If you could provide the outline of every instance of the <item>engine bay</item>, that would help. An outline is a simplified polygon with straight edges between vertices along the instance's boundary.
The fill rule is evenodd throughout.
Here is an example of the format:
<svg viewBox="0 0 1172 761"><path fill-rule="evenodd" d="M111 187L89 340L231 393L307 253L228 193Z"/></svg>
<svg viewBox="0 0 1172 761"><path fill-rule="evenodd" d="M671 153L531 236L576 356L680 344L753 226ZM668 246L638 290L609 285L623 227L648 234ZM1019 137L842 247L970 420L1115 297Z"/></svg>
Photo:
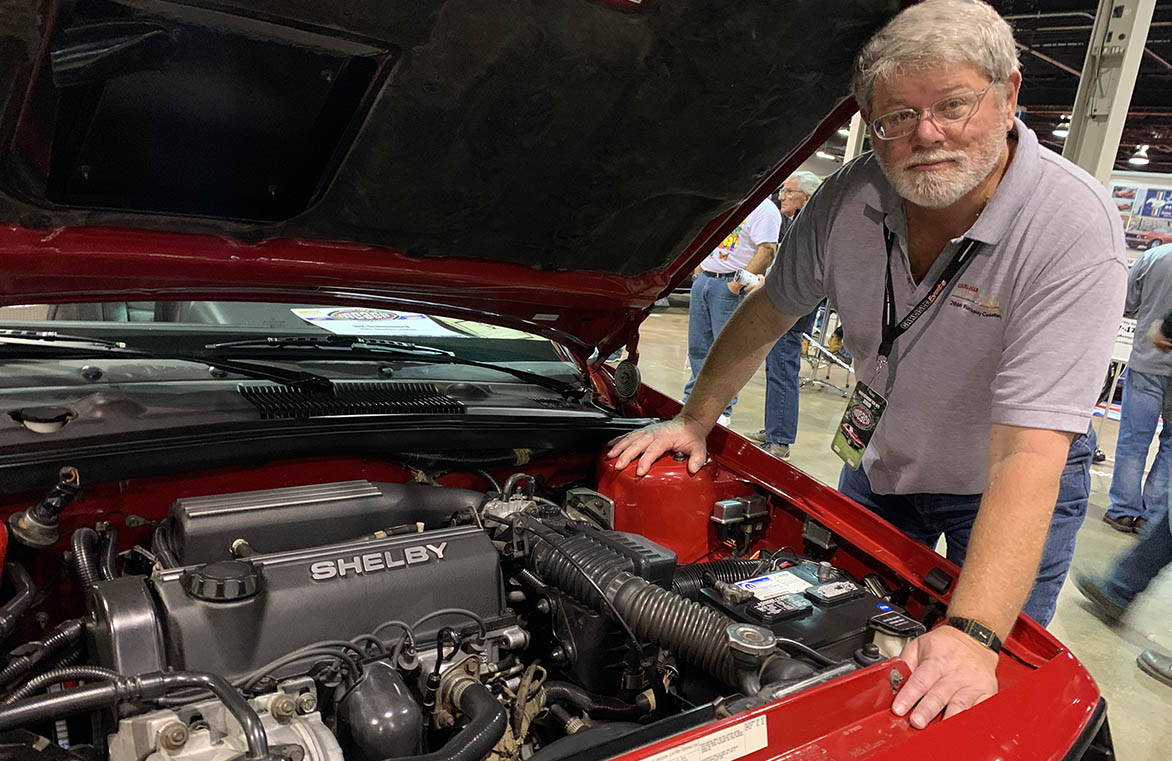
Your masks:
<svg viewBox="0 0 1172 761"><path fill-rule="evenodd" d="M9 658L1 671L0 742L5 758L131 761L261 759L325 761L419 758L554 761L606 746L622 752L721 716L733 715L891 658L928 623L933 611L838 547L830 532L712 463L688 482L686 496L662 497L682 466L667 458L644 480L592 462L590 478L567 476L572 466L536 463L504 472L405 469L397 482L387 469L350 468L352 478L242 491L222 489L240 478L201 481L209 492L190 492L162 477L137 490L133 481L84 491L69 468L34 507L10 511L3 615Z"/></svg>

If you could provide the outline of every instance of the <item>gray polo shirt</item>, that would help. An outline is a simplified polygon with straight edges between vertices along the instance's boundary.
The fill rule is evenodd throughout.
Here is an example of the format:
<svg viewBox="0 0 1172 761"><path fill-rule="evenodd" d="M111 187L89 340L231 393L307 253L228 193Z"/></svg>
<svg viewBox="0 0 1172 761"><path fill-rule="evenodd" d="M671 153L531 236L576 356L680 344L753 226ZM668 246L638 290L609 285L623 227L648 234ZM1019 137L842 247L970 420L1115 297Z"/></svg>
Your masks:
<svg viewBox="0 0 1172 761"><path fill-rule="evenodd" d="M898 320L903 318L928 292L962 241L949 244L920 284L913 281L907 256L907 225L902 202L869 152L849 163L822 184L786 236L765 286L775 307L791 315L805 315L825 296L840 311L845 344L855 359L857 378L888 397L888 408L862 462L875 493L981 493L985 486L992 423L1085 433L1105 375L1123 307L1126 280L1125 247L1119 216L1104 188L1090 175L1039 144L1035 134L1016 119L1017 148L1002 180L982 214L965 235L982 243L969 265L924 316L896 341L889 364L881 370L876 356L881 338L885 263L884 220L896 237L891 266Z"/></svg>
<svg viewBox="0 0 1172 761"><path fill-rule="evenodd" d="M1146 337L1149 328L1154 321L1162 321L1165 315L1172 310L1172 244L1166 244L1145 252L1135 263L1129 272L1126 304L1124 314L1137 320L1133 346L1128 366L1142 373L1172 377L1172 355L1159 353Z"/></svg>

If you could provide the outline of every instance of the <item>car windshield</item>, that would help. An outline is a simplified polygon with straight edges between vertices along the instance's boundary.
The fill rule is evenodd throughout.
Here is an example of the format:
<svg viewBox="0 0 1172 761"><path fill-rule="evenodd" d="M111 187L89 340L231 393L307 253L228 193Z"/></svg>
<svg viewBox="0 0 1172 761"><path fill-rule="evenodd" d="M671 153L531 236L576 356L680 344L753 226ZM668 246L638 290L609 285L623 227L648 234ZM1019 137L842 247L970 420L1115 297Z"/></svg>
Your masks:
<svg viewBox="0 0 1172 761"><path fill-rule="evenodd" d="M111 342L129 350L140 350L153 356L244 357L282 362L320 363L354 359L351 350L375 348L388 354L387 361L426 362L432 358L498 364L569 379L575 376L576 368L550 339L514 329L484 322L407 311L344 305L209 301L121 302L0 306L0 330L57 334L52 343L59 347L67 343L76 350L78 343L64 338ZM449 363L447 373L456 378L470 369ZM8 341L21 340L18 334L8 333Z"/></svg>

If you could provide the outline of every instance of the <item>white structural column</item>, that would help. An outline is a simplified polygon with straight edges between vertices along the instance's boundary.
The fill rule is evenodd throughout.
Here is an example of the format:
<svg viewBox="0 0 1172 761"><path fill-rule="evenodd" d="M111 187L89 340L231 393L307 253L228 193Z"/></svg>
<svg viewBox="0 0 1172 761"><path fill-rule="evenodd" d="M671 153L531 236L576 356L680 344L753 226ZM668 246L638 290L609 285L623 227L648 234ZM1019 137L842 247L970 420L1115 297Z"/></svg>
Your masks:
<svg viewBox="0 0 1172 761"><path fill-rule="evenodd" d="M1109 181L1117 154L1148 32L1157 0L1099 0L1098 7L1072 115L1070 132L1064 145L1063 156L1085 169L1106 185Z"/></svg>
<svg viewBox="0 0 1172 761"><path fill-rule="evenodd" d="M866 126L862 120L861 113L856 111L852 117L850 122L848 135L843 160L844 164L859 155L862 151L863 142L865 134Z"/></svg>

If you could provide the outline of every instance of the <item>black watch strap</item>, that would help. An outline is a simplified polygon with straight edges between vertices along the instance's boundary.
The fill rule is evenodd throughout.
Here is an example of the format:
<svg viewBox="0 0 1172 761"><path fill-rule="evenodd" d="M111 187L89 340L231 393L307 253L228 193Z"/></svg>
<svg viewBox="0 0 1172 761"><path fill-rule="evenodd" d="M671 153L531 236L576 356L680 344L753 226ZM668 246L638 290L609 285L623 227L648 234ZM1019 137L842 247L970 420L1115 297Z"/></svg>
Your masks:
<svg viewBox="0 0 1172 761"><path fill-rule="evenodd" d="M992 629L974 620L960 617L949 617L946 623L970 636L982 645L997 653L1001 652L1002 644L1000 639Z"/></svg>

